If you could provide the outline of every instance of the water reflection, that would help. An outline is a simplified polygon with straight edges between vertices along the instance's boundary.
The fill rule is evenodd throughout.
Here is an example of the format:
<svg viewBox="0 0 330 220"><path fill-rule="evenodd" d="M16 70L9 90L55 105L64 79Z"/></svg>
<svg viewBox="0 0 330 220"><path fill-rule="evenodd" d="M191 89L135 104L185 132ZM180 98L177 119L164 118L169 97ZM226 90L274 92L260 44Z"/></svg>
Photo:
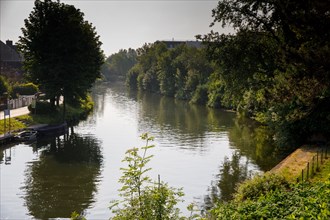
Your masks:
<svg viewBox="0 0 330 220"><path fill-rule="evenodd" d="M234 125L230 130L228 135L232 146L236 149L240 150L241 154L249 158L256 164L260 167L261 170L266 171L270 170L272 168L283 159L283 155L279 154L278 147L274 143L272 133L268 130L266 126L258 125L254 122L248 119L244 119L236 118Z"/></svg>
<svg viewBox="0 0 330 220"><path fill-rule="evenodd" d="M188 102L158 95L159 94L138 93L137 100L140 104L138 125L138 128L141 133L147 131L152 131L162 145L173 147L174 146L183 149L203 151L209 151L210 142L217 142L223 138L226 138L228 129L233 125L233 121L235 114L231 112L223 111L190 104Z"/></svg>
<svg viewBox="0 0 330 220"><path fill-rule="evenodd" d="M261 171L265 171L269 170L281 161L282 157L278 153L278 151L273 141L271 132L264 126L259 125L252 121L247 119L235 118L233 126L229 130L228 135L231 147L236 150L230 160L227 156L220 167L219 172L211 183L207 194L204 198L203 208L207 210L213 207L218 202L225 202L231 200L238 184L248 178L252 175L252 170L255 170L252 165L257 165Z"/></svg>
<svg viewBox="0 0 330 220"><path fill-rule="evenodd" d="M211 182L211 185L208 190L208 194L204 198L204 202L203 209L207 210L213 207L216 203L221 202L225 202L231 200L238 184L243 181L247 179L250 175L248 167L249 165L249 161L242 162L242 155L238 152L234 152L230 160L227 156L220 167L219 174L217 174L215 180Z"/></svg>
<svg viewBox="0 0 330 220"><path fill-rule="evenodd" d="M82 212L92 204L94 200L94 196L97 191L97 183L99 181L102 163L102 157L100 149L100 144L98 140L91 136L87 136L83 137L73 133L72 134L59 137L52 137L45 140L39 140L36 144L36 148L40 155L39 160L31 162L25 172L25 181L23 189L25 193L24 199L30 215L36 218L41 219L56 218L61 217L68 218L73 211Z"/></svg>
<svg viewBox="0 0 330 220"><path fill-rule="evenodd" d="M189 104L188 102L158 95L157 94L139 93L138 97L141 103L142 110L140 115L141 121L148 119L152 122L156 123L163 127L170 126L170 129L178 130L182 133L187 133L193 135L199 135L208 132L224 131L233 125L234 114L230 112L222 111L201 106Z"/></svg>

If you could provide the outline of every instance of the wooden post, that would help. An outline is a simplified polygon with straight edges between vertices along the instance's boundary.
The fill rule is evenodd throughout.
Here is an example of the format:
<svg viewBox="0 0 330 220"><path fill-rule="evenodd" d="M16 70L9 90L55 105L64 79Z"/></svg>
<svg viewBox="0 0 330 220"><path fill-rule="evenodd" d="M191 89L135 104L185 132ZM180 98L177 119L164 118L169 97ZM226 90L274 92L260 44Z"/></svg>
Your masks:
<svg viewBox="0 0 330 220"><path fill-rule="evenodd" d="M313 156L312 161L311 174L311 178L314 174L314 166L315 160L315 156Z"/></svg>
<svg viewBox="0 0 330 220"><path fill-rule="evenodd" d="M308 180L309 176L309 161L307 164L307 169L306 180Z"/></svg>

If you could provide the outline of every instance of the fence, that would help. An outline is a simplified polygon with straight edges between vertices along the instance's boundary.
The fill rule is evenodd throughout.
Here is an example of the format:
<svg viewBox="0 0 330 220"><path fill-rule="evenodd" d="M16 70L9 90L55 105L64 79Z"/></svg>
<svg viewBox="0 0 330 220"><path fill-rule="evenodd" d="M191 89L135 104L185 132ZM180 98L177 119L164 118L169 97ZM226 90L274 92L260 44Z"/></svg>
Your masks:
<svg viewBox="0 0 330 220"><path fill-rule="evenodd" d="M322 148L324 149L318 150L316 155L314 155L311 161L307 163L306 167L303 169L302 170L300 175L297 179L297 182L302 181L307 181L308 179L313 177L316 173L316 172L320 171L320 168L321 166L328 157L328 149L326 148Z"/></svg>
<svg viewBox="0 0 330 220"><path fill-rule="evenodd" d="M21 96L21 97L16 99L12 99L8 101L9 107L11 109L15 109L30 105L32 102L32 100L36 97L33 95L29 95L31 96Z"/></svg>

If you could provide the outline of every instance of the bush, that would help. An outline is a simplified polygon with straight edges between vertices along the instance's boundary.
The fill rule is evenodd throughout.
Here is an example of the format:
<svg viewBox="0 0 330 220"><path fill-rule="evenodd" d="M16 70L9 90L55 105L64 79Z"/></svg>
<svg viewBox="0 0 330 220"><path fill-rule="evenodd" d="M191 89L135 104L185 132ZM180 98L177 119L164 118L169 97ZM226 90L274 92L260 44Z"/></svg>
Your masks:
<svg viewBox="0 0 330 220"><path fill-rule="evenodd" d="M277 190L269 192L255 200L246 200L242 202L233 201L226 204L220 204L215 208L210 213L214 219L330 219L330 181L311 184L309 183L302 183L294 185L288 190Z"/></svg>
<svg viewBox="0 0 330 220"><path fill-rule="evenodd" d="M4 95L3 94L3 93L8 92L9 88L8 82L7 81L4 77L0 75L0 96Z"/></svg>
<svg viewBox="0 0 330 220"><path fill-rule="evenodd" d="M247 199L251 200L256 199L265 194L276 190L284 190L289 188L289 184L285 178L281 176L273 174L266 174L261 176L257 176L252 179L246 181L239 185L237 192L234 196L235 200L239 202L239 201L243 201Z"/></svg>
<svg viewBox="0 0 330 220"><path fill-rule="evenodd" d="M18 95L16 94L23 95L33 95L37 93L38 91L38 86L32 83L27 83L25 84L15 85L12 90L12 97L16 97Z"/></svg>
<svg viewBox="0 0 330 220"><path fill-rule="evenodd" d="M51 103L47 102L42 102L38 101L36 104L36 109L32 108L32 105L29 105L28 108L31 113L44 114L48 114L54 112L56 110L55 105L54 107Z"/></svg>

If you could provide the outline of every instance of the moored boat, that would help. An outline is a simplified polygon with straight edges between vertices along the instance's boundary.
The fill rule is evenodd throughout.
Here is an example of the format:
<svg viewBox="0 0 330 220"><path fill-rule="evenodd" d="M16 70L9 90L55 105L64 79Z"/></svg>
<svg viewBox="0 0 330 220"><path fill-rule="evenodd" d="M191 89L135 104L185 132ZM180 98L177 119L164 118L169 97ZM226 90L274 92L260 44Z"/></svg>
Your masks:
<svg viewBox="0 0 330 220"><path fill-rule="evenodd" d="M15 135L14 138L16 140L25 142L32 141L36 140L38 132L34 130L25 130L27 131L23 131Z"/></svg>
<svg viewBox="0 0 330 220"><path fill-rule="evenodd" d="M62 133L67 131L68 127L67 128L67 123L61 123L63 124L55 125L48 125L37 128L34 129L39 133L37 134L41 136L44 135L50 135L56 133Z"/></svg>

